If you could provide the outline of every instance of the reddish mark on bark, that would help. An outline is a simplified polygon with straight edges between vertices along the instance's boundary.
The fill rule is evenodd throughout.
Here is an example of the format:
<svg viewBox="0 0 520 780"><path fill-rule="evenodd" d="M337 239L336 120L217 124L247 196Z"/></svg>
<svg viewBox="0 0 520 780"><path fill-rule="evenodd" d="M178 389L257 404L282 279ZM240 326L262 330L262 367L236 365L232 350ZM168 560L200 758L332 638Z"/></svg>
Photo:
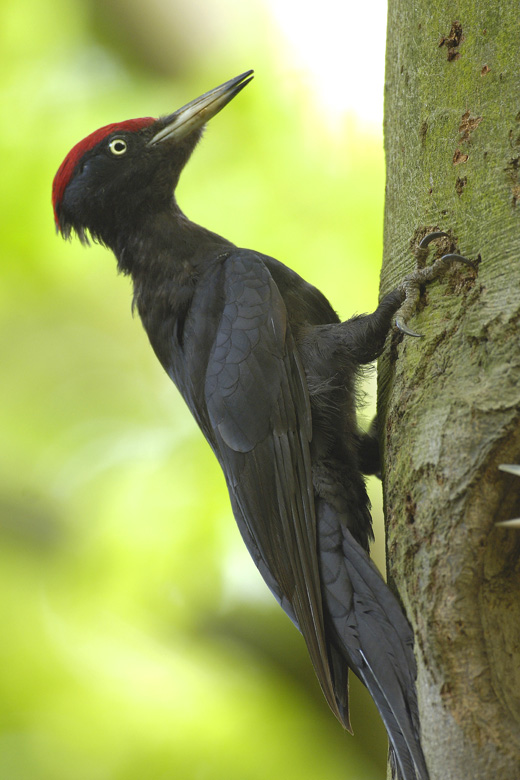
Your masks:
<svg viewBox="0 0 520 780"><path fill-rule="evenodd" d="M453 159L453 165L457 165L463 163L464 163L468 160L469 156L468 154L465 154L460 151L460 149L457 149L454 154Z"/></svg>
<svg viewBox="0 0 520 780"><path fill-rule="evenodd" d="M470 139L470 135L478 126L482 122L483 117L470 117L470 111L466 111L461 118L461 122L459 126L459 131L461 134L461 141L467 141Z"/></svg>
<svg viewBox="0 0 520 780"><path fill-rule="evenodd" d="M459 144L470 142L470 137L482 121L483 117L472 117L469 110L462 115L458 130L460 134L460 139ZM453 156L453 165L464 163L469 159L469 154L463 152L458 147Z"/></svg>
<svg viewBox="0 0 520 780"><path fill-rule="evenodd" d="M456 51L464 39L461 22L453 20L449 34L440 38L439 47L445 46L448 49L447 56L448 61L452 61L457 60L460 56L460 52Z"/></svg>

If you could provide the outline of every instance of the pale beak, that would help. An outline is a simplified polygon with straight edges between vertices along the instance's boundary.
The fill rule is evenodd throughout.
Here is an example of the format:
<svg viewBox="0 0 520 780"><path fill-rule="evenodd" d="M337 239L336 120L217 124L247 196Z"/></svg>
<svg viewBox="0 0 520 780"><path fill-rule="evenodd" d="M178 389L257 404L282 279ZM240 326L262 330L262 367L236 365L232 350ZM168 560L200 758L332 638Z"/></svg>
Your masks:
<svg viewBox="0 0 520 780"><path fill-rule="evenodd" d="M179 141L203 125L214 116L236 96L252 79L253 70L249 70L206 93L190 102L172 114L159 120L160 124L166 123L152 138L149 142L150 146L167 140Z"/></svg>

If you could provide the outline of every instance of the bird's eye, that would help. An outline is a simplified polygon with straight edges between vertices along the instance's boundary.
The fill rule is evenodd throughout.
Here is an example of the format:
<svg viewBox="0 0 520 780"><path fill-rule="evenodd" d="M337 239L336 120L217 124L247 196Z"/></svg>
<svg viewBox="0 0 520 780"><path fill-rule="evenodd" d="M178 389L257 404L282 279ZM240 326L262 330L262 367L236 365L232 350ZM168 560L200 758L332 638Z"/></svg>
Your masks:
<svg viewBox="0 0 520 780"><path fill-rule="evenodd" d="M112 154L116 156L120 156L126 153L127 149L127 143L123 139L117 138L109 142L108 147Z"/></svg>

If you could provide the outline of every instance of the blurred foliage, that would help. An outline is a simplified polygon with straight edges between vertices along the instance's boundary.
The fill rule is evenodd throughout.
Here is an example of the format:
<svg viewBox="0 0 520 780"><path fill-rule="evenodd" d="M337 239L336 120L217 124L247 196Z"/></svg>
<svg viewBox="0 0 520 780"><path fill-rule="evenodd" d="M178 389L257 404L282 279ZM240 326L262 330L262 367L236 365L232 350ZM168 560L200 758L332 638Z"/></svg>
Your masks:
<svg viewBox="0 0 520 780"><path fill-rule="evenodd" d="M154 358L138 319L130 318L130 282L116 275L113 259L103 248L67 244L55 237L49 192L54 173L70 146L100 125L134 116L167 113L234 74L255 66L257 78L213 123L180 183L179 202L189 217L237 242L277 256L326 292L344 316L373 307L377 298L384 182L381 139L349 119L337 133L327 130L296 72L288 71L276 48L283 48L261 5L203 4L6 0L0 10L2 213L1 357L0 590L2 637L0 644L0 777L9 780L116 780L176 778L183 780L250 780L306 778L371 780L384 774L385 738L375 709L360 686L353 682L355 740L342 732L323 701L301 638L273 601L241 544L218 466L179 397Z"/></svg>

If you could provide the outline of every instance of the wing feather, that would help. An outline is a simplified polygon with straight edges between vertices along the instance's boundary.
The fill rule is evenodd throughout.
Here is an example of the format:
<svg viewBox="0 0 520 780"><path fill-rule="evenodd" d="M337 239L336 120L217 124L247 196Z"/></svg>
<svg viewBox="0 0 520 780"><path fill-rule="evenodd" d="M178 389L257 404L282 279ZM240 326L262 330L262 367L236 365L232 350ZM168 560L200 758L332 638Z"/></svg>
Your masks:
<svg viewBox="0 0 520 780"><path fill-rule="evenodd" d="M267 583L303 634L321 686L331 708L340 719L332 678L326 642L317 549L316 524L309 444L311 436L310 405L304 372L288 325L284 302L267 268L257 255L237 250L223 264L223 308L207 363L205 387L205 401L216 453L225 472L235 515L244 540Z"/></svg>

